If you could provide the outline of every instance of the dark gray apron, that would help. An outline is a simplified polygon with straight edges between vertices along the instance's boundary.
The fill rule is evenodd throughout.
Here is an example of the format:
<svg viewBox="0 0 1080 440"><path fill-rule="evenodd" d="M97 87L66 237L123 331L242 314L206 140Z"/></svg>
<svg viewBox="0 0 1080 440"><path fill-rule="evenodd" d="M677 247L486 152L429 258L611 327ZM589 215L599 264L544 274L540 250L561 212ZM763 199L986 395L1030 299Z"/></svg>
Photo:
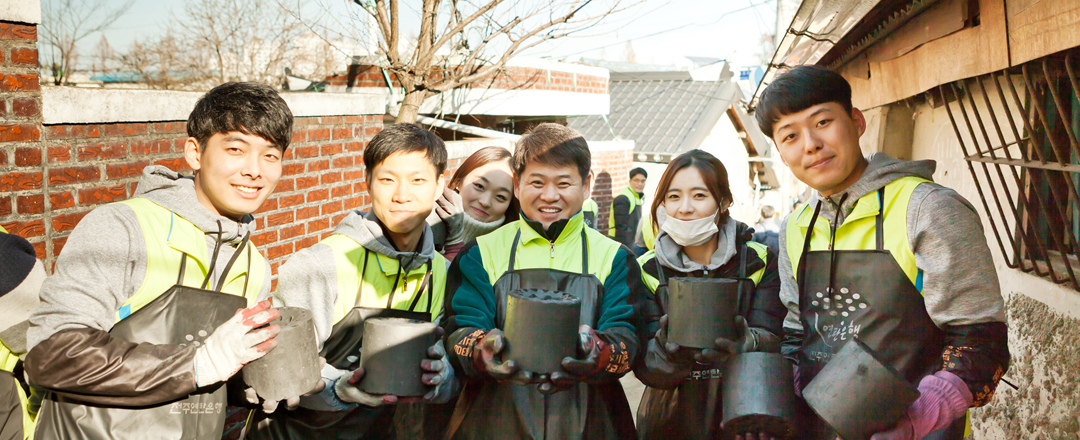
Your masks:
<svg viewBox="0 0 1080 440"><path fill-rule="evenodd" d="M709 366L695 362L689 377L675 389L646 388L638 409L638 438L643 440L654 439L721 439L723 434L720 428L722 417L722 368ZM756 288L753 281L746 277L746 268L748 247L743 243L738 270L738 314L746 318L752 301L748 294ZM655 294L666 314L668 308L668 293L667 278L662 265L658 264L658 284Z"/></svg>
<svg viewBox="0 0 1080 440"><path fill-rule="evenodd" d="M267 421L260 422L257 429L249 433L248 437L254 440L269 439L281 440L290 439L390 439L395 437L392 427L393 406L373 408L361 405L355 408L343 411L321 411L300 407L290 411L279 411L267 416ZM408 310L391 309L398 284L401 278L400 273L388 298L386 308L360 307L369 251L365 249L363 261L359 262L361 273L354 306L342 319L335 324L320 354L331 365L340 370L351 371L358 369L365 321L369 319L390 317L413 319L431 323L433 273L431 260L427 264L427 272ZM415 311L421 296L426 287L428 297L427 310L423 312ZM399 268L405 266L399 262Z"/></svg>
<svg viewBox="0 0 1080 440"><path fill-rule="evenodd" d="M806 235L799 266L800 318L804 331L803 342L798 354L800 386L805 387L850 338L858 337L901 373L908 382L917 385L923 376L941 369L941 356L944 346L944 334L933 322L926 311L922 294L914 286L888 250L884 249L883 209L879 208L876 218L876 250L834 250L836 224L831 225L830 250L809 251L811 239L821 206L820 201L815 210ZM803 428L807 440L835 440L836 434L803 403ZM930 434L925 440L959 440L963 438L966 418L961 418L949 427ZM878 190L879 207L883 207L884 192L884 188Z"/></svg>
<svg viewBox="0 0 1080 440"><path fill-rule="evenodd" d="M633 427L620 427L615 419L632 420L629 414L613 417L612 411L618 411L617 399L621 396L623 411L630 413L620 383L586 385L580 382L574 388L549 395L540 394L536 386L489 380L474 380L466 384L452 420L447 437L461 439L533 439L566 440L612 438L632 438ZM598 320L604 292L602 283L588 270L588 241L583 227L581 231L582 249L582 271L578 273L552 269L515 269L516 251L521 234L519 228L510 251L508 270L493 285L497 307L495 319L496 328L503 328L508 294L514 290L539 289L566 292L579 298L581 302L579 325L595 326Z"/></svg>
<svg viewBox="0 0 1080 440"><path fill-rule="evenodd" d="M63 439L220 439L226 416L226 389L224 382L201 388L187 397L170 402L146 407L104 407L82 402L49 392L38 415L35 438L40 440ZM109 332L113 338L129 342L169 345L201 344L218 327L248 305L244 297L220 292L241 249L248 245L249 236L245 236L238 249L224 270L215 291L205 290L217 259L218 249L214 251L207 277L199 289L182 285L187 261L186 255L181 261L177 284L140 309L118 322ZM245 293L251 260L249 251L244 289Z"/></svg>

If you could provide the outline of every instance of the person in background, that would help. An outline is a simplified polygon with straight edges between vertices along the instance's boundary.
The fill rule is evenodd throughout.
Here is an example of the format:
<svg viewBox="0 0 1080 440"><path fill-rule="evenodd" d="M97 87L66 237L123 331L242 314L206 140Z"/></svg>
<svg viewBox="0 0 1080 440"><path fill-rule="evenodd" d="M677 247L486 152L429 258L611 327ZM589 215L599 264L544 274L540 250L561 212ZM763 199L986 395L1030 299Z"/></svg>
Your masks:
<svg viewBox="0 0 1080 440"><path fill-rule="evenodd" d="M584 201L582 209L585 225L590 228L595 230L599 230L598 221L599 207L595 201L590 197Z"/></svg>
<svg viewBox="0 0 1080 440"><path fill-rule="evenodd" d="M293 116L284 100L271 87L257 83L227 83L210 90L198 100L188 120L183 156L195 177L185 177L163 166L146 166L133 198L95 208L76 225L55 263L55 272L41 285L41 304L30 319L25 369L31 383L48 391L36 421L36 440L87 438L134 439L157 438L212 439L221 437L226 415L227 392L224 383L250 361L260 358L276 346L277 325L264 326L279 315L269 301L255 302L257 295L269 296L271 267L249 239L255 224L252 215L274 190L282 173L282 159L292 137ZM263 410L273 411L278 402L267 402Z"/></svg>
<svg viewBox="0 0 1080 440"><path fill-rule="evenodd" d="M637 353L635 302L645 296L638 266L627 248L584 225L580 209L591 187L591 155L585 139L578 132L555 123L541 124L520 139L512 162L515 174L515 193L521 204L521 219L467 244L450 269L444 326L455 372L468 380L445 437L459 439L630 439L634 437L633 419L619 379L628 371ZM577 328L580 338L577 357L564 357L560 371L541 374L520 371L514 360L503 360L504 348L517 342L506 339L501 328L510 291L529 289L560 291L580 298L582 311Z"/></svg>
<svg viewBox="0 0 1080 440"><path fill-rule="evenodd" d="M776 220L776 210L770 205L764 205L761 209L761 219L754 227L753 241L764 244L774 253L778 255L779 249L779 225Z"/></svg>
<svg viewBox="0 0 1080 440"><path fill-rule="evenodd" d="M358 385L366 372L359 365L365 320L377 317L398 317L437 323L441 313L448 261L436 252L426 220L434 206L438 189L442 187L447 155L444 143L435 134L411 123L397 123L383 129L373 138L363 153L372 210L351 212L335 228L332 234L313 246L296 252L281 267L275 299L289 307L301 307L311 311L315 324L319 347L327 362L321 372L327 387L320 393L300 398L298 410L275 413L260 421L249 437L256 439L385 438L396 434L408 439L400 430L413 427L395 421L404 414L396 396L367 394ZM404 365L400 367L424 369L423 383L432 387L420 403L447 403L458 386L440 340L430 348L422 365Z"/></svg>
<svg viewBox="0 0 1080 440"><path fill-rule="evenodd" d="M859 338L919 390L920 395L894 427L873 435L874 440L915 439L955 440L965 438L967 409L987 404L1010 363L1004 302L980 218L970 203L955 191L931 181L936 165L932 160L904 162L880 153L864 157L858 141L867 128L862 112L852 106L850 85L842 75L818 66L798 66L777 77L763 92L755 115L761 130L772 138L785 165L814 191L806 205L788 215L779 231L781 298L787 308L783 351L796 365L796 389L801 391L851 338ZM804 438L834 440L835 433L804 406ZM820 331L826 327L843 331Z"/></svg>
<svg viewBox="0 0 1080 440"><path fill-rule="evenodd" d="M19 440L31 437L36 405L31 403L31 398L37 397L40 405L40 396L32 396L22 374L23 368L21 357L26 355L26 332L29 326L28 319L38 305L40 288L46 276L43 265L36 257L36 252L32 245L22 237L9 233L0 225L0 308L3 312L0 322L0 440Z"/></svg>
<svg viewBox="0 0 1080 440"><path fill-rule="evenodd" d="M641 334L643 353L634 367L635 376L647 386L638 409L638 430L640 439L725 439L722 427L722 364L732 355L745 352L761 351L779 353L783 319L786 311L779 299L780 282L775 255L763 245L749 240L750 230L748 226L731 218L728 211L733 199L725 168L717 158L701 150L692 150L673 158L662 176L651 209L655 214L653 223L644 227L660 229L654 249L639 258L644 282L655 295L640 308L644 323ZM696 353L667 340L668 280L675 277L718 278L734 279L740 284L741 303L748 305L735 317L741 336L736 340L718 338L712 347ZM769 439L768 433L750 433L763 439Z"/></svg>
<svg viewBox="0 0 1080 440"><path fill-rule="evenodd" d="M435 243L445 258L452 261L465 243L490 232L503 225L517 220L519 213L518 203L513 194L513 172L510 166L511 153L503 147L491 146L479 149L462 162L437 200L433 215L429 216L428 221L436 236L443 235L443 241Z"/></svg>
<svg viewBox="0 0 1080 440"><path fill-rule="evenodd" d="M629 173L629 186L625 188L614 198L609 216L609 236L633 250L635 234L642 215L641 207L643 200L647 174L643 168L633 168Z"/></svg>

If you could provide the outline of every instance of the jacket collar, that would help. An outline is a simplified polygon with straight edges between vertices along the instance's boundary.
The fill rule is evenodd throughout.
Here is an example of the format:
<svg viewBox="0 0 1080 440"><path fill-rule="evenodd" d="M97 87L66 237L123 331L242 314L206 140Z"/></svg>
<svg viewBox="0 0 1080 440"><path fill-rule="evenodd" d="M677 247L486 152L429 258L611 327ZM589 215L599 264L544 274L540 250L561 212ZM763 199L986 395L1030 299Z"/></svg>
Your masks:
<svg viewBox="0 0 1080 440"><path fill-rule="evenodd" d="M521 243L528 243L532 241L542 241L545 243L553 243L557 244L562 243L579 235L584 225L583 215L580 210L578 213L568 219L561 219L555 222L545 231L541 223L527 218L524 213L521 213L519 221L528 226L520 228L522 232L521 239Z"/></svg>

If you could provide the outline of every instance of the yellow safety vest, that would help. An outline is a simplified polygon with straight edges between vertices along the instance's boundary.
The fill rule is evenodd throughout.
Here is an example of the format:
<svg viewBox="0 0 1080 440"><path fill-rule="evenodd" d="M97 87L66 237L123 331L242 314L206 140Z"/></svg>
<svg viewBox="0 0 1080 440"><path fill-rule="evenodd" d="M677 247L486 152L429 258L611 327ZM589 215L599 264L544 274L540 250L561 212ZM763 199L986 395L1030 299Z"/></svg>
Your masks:
<svg viewBox="0 0 1080 440"><path fill-rule="evenodd" d="M897 180L885 186L883 223L884 229L884 249L888 250L915 287L921 292L922 286L921 274L917 267L907 232L907 207L912 193L918 185L929 181L925 179L909 176ZM876 248L876 217L879 211L878 193L876 191L863 196L856 204L853 210L836 229L835 250L867 250ZM813 208L808 203L788 220L786 231L786 248L796 277L807 231L813 214ZM819 220L815 225L815 231L811 240L811 250L828 250L831 234L829 222Z"/></svg>
<svg viewBox="0 0 1080 440"><path fill-rule="evenodd" d="M211 263L204 232L192 223L169 210L145 198L140 197L118 202L132 208L143 232L146 245L147 265L142 285L116 312L116 322L120 321L151 302L175 284L177 280L182 258L188 258L182 284L191 287L199 287L207 275ZM221 292L245 297L249 306L255 303L257 297L268 277L265 259L250 242L241 252L229 273L224 275L226 280ZM247 279L247 255L251 258L251 274ZM247 291L243 290L247 281Z"/></svg>
<svg viewBox="0 0 1080 440"><path fill-rule="evenodd" d="M627 215L631 214L642 205L643 200L638 193L628 186L623 189L619 194L627 197L631 205ZM609 229L608 233L610 237L614 237L616 232L615 227L614 213L613 210L614 205L612 205L612 209L609 213Z"/></svg>
<svg viewBox="0 0 1080 440"><path fill-rule="evenodd" d="M319 243L331 248L335 257L338 296L334 307L333 323L338 323L355 306L378 308L385 308L399 270L399 261L372 251L368 254L367 262L368 268L363 281L363 296L358 303L356 296L361 282L360 278L365 255L365 248L348 236L341 234L333 234ZM442 310L446 277L447 261L437 253L432 262L431 298L432 310L426 310L428 289L420 290L423 279L427 272L426 264L405 273L403 282L398 283L400 291L395 294L391 309L408 310L416 295L420 295L415 311L422 312L430 312L434 321Z"/></svg>
<svg viewBox="0 0 1080 440"><path fill-rule="evenodd" d="M508 224L491 233L477 238L477 243L488 278L493 285L508 270L510 250L516 245L515 262L515 270L540 268L553 269L576 273L580 273L583 267L581 237L581 229L584 229L587 242L588 269L602 284L610 274L615 257L620 248L619 243L590 228L585 227L582 214L579 213L570 218L560 235L553 243L537 232L523 219ZM520 228L521 234L519 243L514 243L514 238Z"/></svg>
<svg viewBox="0 0 1080 440"><path fill-rule="evenodd" d="M749 241L746 244L749 250L753 250L756 254L766 265L749 276L756 287L763 277L767 263L767 247L760 243ZM648 286L650 290L654 292L659 285L659 280L649 274L645 270L641 270L642 281ZM655 258L655 250L650 250L637 259L639 265L644 268L645 264L650 260Z"/></svg>

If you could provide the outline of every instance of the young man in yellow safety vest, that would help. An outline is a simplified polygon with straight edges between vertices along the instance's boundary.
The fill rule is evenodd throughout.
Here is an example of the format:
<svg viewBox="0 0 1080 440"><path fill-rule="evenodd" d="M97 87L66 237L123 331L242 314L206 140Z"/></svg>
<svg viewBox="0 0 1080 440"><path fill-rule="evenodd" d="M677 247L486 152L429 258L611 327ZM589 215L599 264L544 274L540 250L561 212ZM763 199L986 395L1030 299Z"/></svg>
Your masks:
<svg viewBox="0 0 1080 440"><path fill-rule="evenodd" d="M26 333L29 315L37 308L40 287L46 276L43 266L36 258L36 252L32 245L22 237L9 233L0 225L0 308L4 316L0 318L0 440L16 440L30 437L33 430L33 420L31 394L22 374L22 357L26 352Z"/></svg>
<svg viewBox="0 0 1080 440"><path fill-rule="evenodd" d="M1009 363L1003 299L979 216L971 204L956 192L931 181L936 164L929 160L904 162L879 153L864 158L858 141L867 126L863 114L851 104L851 87L841 75L817 66L799 66L777 77L764 91L755 113L759 127L774 140L783 161L798 179L816 190L808 203L788 216L780 230L781 299L789 310L785 323L784 353L796 363L796 388L802 390L847 342L857 337L919 389L921 394L897 425L873 436L874 440L913 439L959 440L965 436L966 409L987 404ZM835 439L830 427L804 407L804 439Z"/></svg>
<svg viewBox="0 0 1080 440"><path fill-rule="evenodd" d="M515 174L515 194L521 205L521 218L464 246L449 274L445 326L455 372L468 380L450 423L448 437L456 439L635 439L632 417L619 380L633 364L638 348L634 303L648 295L632 251L583 224L582 205L590 188L591 156L585 138L570 128L550 123L540 125L520 139L512 161ZM580 299L581 311L577 320L580 342L576 356L563 358L557 371L522 371L515 361L505 358L505 347L531 342L508 340L503 332L508 295L521 290L560 291Z"/></svg>
<svg viewBox="0 0 1080 440"><path fill-rule="evenodd" d="M642 206L647 176L646 170L637 166L629 172L629 185L625 188L613 199L611 209L609 213L609 236L629 248L633 249L636 231L642 216Z"/></svg>
<svg viewBox="0 0 1080 440"><path fill-rule="evenodd" d="M272 414L248 436L257 439L338 438L386 438L393 437L395 412L422 413L422 407L401 405L397 396L370 395L357 386L366 371L358 366L362 353L365 320L378 317L402 317L437 322L442 310L447 261L435 251L431 230L426 221L443 187L447 155L443 141L433 133L413 124L397 123L381 130L363 151L371 211L351 213L338 224L332 234L314 246L297 252L281 267L276 298L286 306L306 308L312 312L322 356L328 360L321 374L329 385L319 394L303 397L297 410ZM423 365L400 365L405 368L426 370L421 382L432 387L418 405L447 402L455 392L456 383L441 341L432 346ZM414 438L418 424L397 424L397 438Z"/></svg>
<svg viewBox="0 0 1080 440"><path fill-rule="evenodd" d="M184 158L195 174L189 178L161 166L146 167L132 199L95 208L78 223L57 260L54 274L43 283L40 306L30 319L25 367L31 383L48 391L38 416L35 437L40 440L81 438L144 439L148 437L173 439L220 438L225 418L226 391L223 384L247 363L261 357L275 346L276 325L258 329L279 315L267 301L255 304L257 294L269 295L270 266L249 240L254 224L252 216L274 189L282 173L282 157L291 140L293 116L284 100L270 86L254 83L227 83L210 90L196 104L188 119Z"/></svg>

